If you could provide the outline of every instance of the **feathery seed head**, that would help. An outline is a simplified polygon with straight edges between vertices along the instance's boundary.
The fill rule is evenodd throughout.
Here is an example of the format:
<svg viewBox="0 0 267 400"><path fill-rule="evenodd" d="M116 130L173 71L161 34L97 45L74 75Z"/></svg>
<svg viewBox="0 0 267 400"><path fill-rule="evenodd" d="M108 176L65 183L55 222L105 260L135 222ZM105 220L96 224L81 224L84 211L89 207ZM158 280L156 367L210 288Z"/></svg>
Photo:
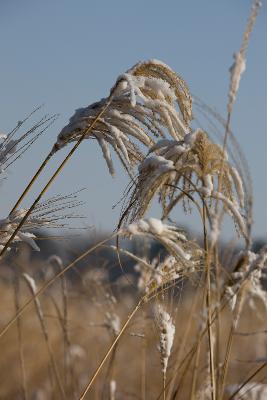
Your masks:
<svg viewBox="0 0 267 400"><path fill-rule="evenodd" d="M160 334L160 347L159 347L161 359L162 369L163 374L166 374L169 358L171 354L171 351L173 344L175 332L175 326L169 313L165 310L161 304L158 304L156 311Z"/></svg>
<svg viewBox="0 0 267 400"><path fill-rule="evenodd" d="M161 220L154 218L150 218L146 219L142 219L136 222L131 223L131 224L124 228L123 233L130 236L135 235L143 235L151 237L156 240L160 242L178 261L186 264L191 263L192 255L192 249L194 249L191 243L187 241L186 237L176 226L164 224Z"/></svg>
<svg viewBox="0 0 267 400"><path fill-rule="evenodd" d="M31 246L34 250L38 251L40 250L34 240L36 238L35 234L31 233L32 230L55 228L63 228L66 224L62 221L69 219L79 217L71 213L69 214L65 212L61 214L62 211L74 208L82 204L80 201L77 201L77 194L75 193L64 196L55 196L41 203L37 204L34 210L16 235L11 244L15 246L19 242L24 242ZM24 217L28 210L26 209L19 209L10 214L7 218L0 220L0 249L4 249L3 248L13 233Z"/></svg>
<svg viewBox="0 0 267 400"><path fill-rule="evenodd" d="M241 211L245 203L245 198L242 180L236 168L232 167L222 150L221 147L211 141L206 133L198 129L196 131L186 134L183 140L161 140L151 147L148 155L140 165L136 184L133 188L130 198L125 218L131 221L142 218L148 209L156 194L159 194L159 200L163 209L163 217L166 218L169 214L174 206L187 195L192 197L196 192L204 198L220 200L223 204L226 211L233 217L237 224L241 233L246 237L247 233L247 229L245 221L242 216ZM221 175L221 185L218 184ZM220 186L220 193L217 191Z"/></svg>
<svg viewBox="0 0 267 400"><path fill-rule="evenodd" d="M114 312L106 312L105 315L106 317L105 322L104 324L111 333L115 336L116 336L119 334L121 326L121 322L119 316Z"/></svg>
<svg viewBox="0 0 267 400"><path fill-rule="evenodd" d="M134 266L134 270L138 272L139 276L138 281L138 289L142 292L149 294L161 287L165 286L186 275L186 271L176 259L172 256L166 256L162 261L157 257L152 260L151 263L145 262L140 262Z"/></svg>
<svg viewBox="0 0 267 400"><path fill-rule="evenodd" d="M167 130L174 139L182 139L188 131L188 125L192 116L192 103L190 94L184 81L166 65L156 60L138 63L124 74L120 75L115 85L111 90L111 103L102 116L85 138L93 138L97 140L101 148L111 174L115 174L110 151L110 147L114 150L127 170L143 159L142 151L136 146L138 144L147 148L153 146L155 137L164 137ZM105 105L109 99L105 98L100 101L82 109L78 109L70 119L69 124L62 129L53 150L54 153L70 142L79 140ZM174 105L178 105L178 110Z"/></svg>

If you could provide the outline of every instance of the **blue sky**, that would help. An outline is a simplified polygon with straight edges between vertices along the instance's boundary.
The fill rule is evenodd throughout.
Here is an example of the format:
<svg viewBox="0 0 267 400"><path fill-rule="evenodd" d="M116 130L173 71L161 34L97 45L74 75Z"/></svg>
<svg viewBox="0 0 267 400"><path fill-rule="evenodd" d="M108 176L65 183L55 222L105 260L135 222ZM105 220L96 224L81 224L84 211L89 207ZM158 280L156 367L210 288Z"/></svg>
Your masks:
<svg viewBox="0 0 267 400"><path fill-rule="evenodd" d="M118 75L140 60L156 58L166 62L185 79L191 91L225 116L229 75L228 70L232 62L232 54L239 49L251 2L247 0L226 0L222 1L202 0L179 0L165 1L151 0L130 2L126 0L100 1L78 0L0 0L0 50L1 54L0 73L1 88L0 95L0 131L7 132L37 105L45 103L44 113L60 113L60 117L54 125L10 172L7 180L1 188L1 215L5 215L40 162L47 154L61 128L65 125L75 109L106 96ZM267 124L266 120L267 102L267 57L266 44L267 34L267 8L263 5L252 36L248 53L247 70L242 79L240 90L233 114L232 127L248 160L254 182L255 206L254 236L267 235L266 212L267 186L266 174ZM70 192L83 187L88 187L81 197L87 202L82 212L88 217L87 225L95 224L98 229L113 229L118 219L119 208L113 210L112 205L118 201L128 180L118 164L116 178L110 177L98 148L88 141L83 144L57 179L47 195ZM28 205L35 194L65 153L61 152L50 165L24 204ZM183 225L188 219L181 213L177 213L177 220Z"/></svg>

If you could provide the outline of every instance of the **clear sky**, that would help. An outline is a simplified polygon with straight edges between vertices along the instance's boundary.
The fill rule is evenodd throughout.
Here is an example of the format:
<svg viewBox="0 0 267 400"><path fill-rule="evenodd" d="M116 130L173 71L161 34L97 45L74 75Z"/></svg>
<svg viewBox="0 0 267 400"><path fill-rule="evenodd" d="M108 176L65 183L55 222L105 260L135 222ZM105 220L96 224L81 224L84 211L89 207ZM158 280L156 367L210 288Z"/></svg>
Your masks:
<svg viewBox="0 0 267 400"><path fill-rule="evenodd" d="M164 0L107 1L73 0L0 0L0 83L0 131L8 132L36 106L45 102L44 113L60 113L60 117L55 124L11 170L8 179L1 188L1 213L4 217L34 171L50 149L60 129L65 125L75 109L95 101L107 95L117 76L141 59L157 58L168 64L184 78L192 92L225 116L229 75L228 70L232 62L232 54L239 49L251 2L247 0ZM232 127L246 155L254 182L255 206L254 236L267 235L267 156L267 77L267 7L264 3L251 39L248 52L247 71L243 76L237 101L233 112ZM94 224L99 228L113 229L118 219L119 208L113 210L112 205L118 201L128 180L118 164L116 178L110 178L99 149L88 141L83 143L50 190L47 196L57 193L66 193L84 187L88 187L81 197L87 202L82 212L88 217L87 224ZM30 201L64 153L60 151L24 205L29 205ZM180 212L176 217L182 224L186 223L186 218Z"/></svg>

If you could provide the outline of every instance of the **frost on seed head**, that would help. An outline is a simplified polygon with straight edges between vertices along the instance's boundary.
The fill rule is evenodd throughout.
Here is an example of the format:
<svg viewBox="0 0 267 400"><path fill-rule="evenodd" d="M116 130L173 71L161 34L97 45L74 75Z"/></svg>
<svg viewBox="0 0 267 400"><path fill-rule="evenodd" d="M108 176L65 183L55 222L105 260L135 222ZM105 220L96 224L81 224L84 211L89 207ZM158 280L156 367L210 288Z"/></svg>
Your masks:
<svg viewBox="0 0 267 400"><path fill-rule="evenodd" d="M79 206L83 203L77 200L77 194L73 192L73 194L62 196L61 195L55 196L47 200L36 205L34 209L14 238L10 245L9 251L11 247L16 247L19 242L27 243L33 250L38 251L40 250L35 241L37 238L35 234L31 232L42 229L61 228L65 227L66 223L65 221L78 216L65 211ZM3 249L11 236L21 222L28 210L26 209L20 209L15 211L6 218L0 220L0 249Z"/></svg>
<svg viewBox="0 0 267 400"><path fill-rule="evenodd" d="M262 278L267 266L267 246L263 246L257 254L251 251L243 251L238 254L234 263L235 267L230 277L230 282L225 287L225 296L229 301L230 306L233 310L236 302L236 295L242 284L244 296L244 300L243 304L246 304L257 312L259 312L259 307L256 305L260 303L263 306L265 311L267 306L267 295L265 290L262 285Z"/></svg>
<svg viewBox="0 0 267 400"><path fill-rule="evenodd" d="M23 273L23 276L26 281L31 289L31 292L32 290L33 294L36 294L37 292L37 287L35 281L29 274L25 273Z"/></svg>
<svg viewBox="0 0 267 400"><path fill-rule="evenodd" d="M242 180L236 168L232 167L220 146L212 142L206 133L198 128L195 132L186 134L182 140L166 139L160 140L150 148L148 155L140 164L138 177L130 194L130 198L124 214L124 220L133 221L142 218L148 210L154 198L157 194L162 207L162 217L167 218L174 207L181 201L185 204L185 199L192 198L196 194L200 195L205 201L209 200L211 213L213 205L219 200L225 210L234 220L242 236L247 237L247 228L246 223L242 215L242 211L245 205L245 197ZM214 220L214 230L216 225Z"/></svg>
<svg viewBox="0 0 267 400"><path fill-rule="evenodd" d="M120 331L121 325L120 317L114 312L106 312L105 316L106 318L104 324L111 333L115 336L117 336L118 335Z"/></svg>
<svg viewBox="0 0 267 400"><path fill-rule="evenodd" d="M173 282L187 273L184 270L181 266L173 256L166 256L162 261L157 257L155 258L149 263L145 261L144 262L140 261L134 268L137 273L138 271L138 289L142 292L148 294L157 289Z"/></svg>
<svg viewBox="0 0 267 400"><path fill-rule="evenodd" d="M110 393L110 400L115 400L116 391L117 387L117 384L115 380L113 379L111 380L110 381L109 387Z"/></svg>
<svg viewBox="0 0 267 400"><path fill-rule="evenodd" d="M42 117L39 121L31 123L31 117L40 110L41 107L38 107L32 112L22 121L18 121L16 127L12 129L13 130L6 134L0 132L0 179L13 163L17 161L32 145L57 119L57 115L50 116L46 116ZM27 123L30 123L31 125L26 128ZM21 130L25 127L24 132Z"/></svg>
<svg viewBox="0 0 267 400"><path fill-rule="evenodd" d="M157 307L156 311L159 330L160 338L160 343L159 347L161 360L162 370L163 374L166 374L168 363L170 357L174 339L175 331L175 326L169 313L165 310L160 303Z"/></svg>
<svg viewBox="0 0 267 400"><path fill-rule="evenodd" d="M102 150L103 156L111 174L115 174L110 149L112 148L118 156L124 167L128 170L136 164L143 160L144 156L139 146L149 148L155 144L155 138L160 137L164 138L167 131L176 140L182 139L189 130L189 124L192 117L192 100L185 82L165 64L156 60L151 60L137 64L125 73L119 76L115 85L111 90L110 98L105 98L84 108L78 109L60 133L54 146L53 152L57 151L72 141L77 141L84 134L87 139L96 139ZM110 99L110 104L91 130L86 134L87 129Z"/></svg>
<svg viewBox="0 0 267 400"><path fill-rule="evenodd" d="M256 19L258 13L262 5L262 2L258 0L254 0L252 6L250 15L247 24L244 34L240 50L234 54L234 62L230 69L230 84L229 91L228 95L229 99L227 108L229 113L231 113L237 94L242 74L243 74L246 68L246 53L249 41Z"/></svg>
<svg viewBox="0 0 267 400"><path fill-rule="evenodd" d="M191 263L193 256L194 245L190 242L188 242L186 237L176 226L164 224L161 220L153 218L146 219L141 219L128 225L128 226L123 229L123 234L131 236L147 236L152 238L160 242L178 261L186 264Z"/></svg>

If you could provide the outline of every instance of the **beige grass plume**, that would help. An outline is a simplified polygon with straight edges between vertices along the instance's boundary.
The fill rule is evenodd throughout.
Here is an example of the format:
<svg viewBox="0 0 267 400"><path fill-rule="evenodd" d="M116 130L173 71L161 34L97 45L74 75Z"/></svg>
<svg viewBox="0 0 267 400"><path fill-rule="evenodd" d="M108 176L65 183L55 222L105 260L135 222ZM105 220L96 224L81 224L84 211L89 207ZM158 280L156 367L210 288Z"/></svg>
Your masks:
<svg viewBox="0 0 267 400"><path fill-rule="evenodd" d="M28 244L35 250L39 251L40 250L35 241L36 237L36 230L55 228L64 228L66 225L66 221L72 218L79 218L79 216L65 210L70 210L79 206L82 204L77 198L77 193L63 196L59 195L53 197L37 205L31 215L26 222L17 233L9 249L13 246L15 248L20 241ZM11 235L15 230L27 212L27 209L18 209L7 217L0 220L0 250L5 246Z"/></svg>
<svg viewBox="0 0 267 400"><path fill-rule="evenodd" d="M147 219L141 219L128 225L122 232L126 235L133 236L146 236L154 239L161 243L169 252L174 257L180 262L185 263L190 263L193 256L191 252L192 248L191 246L191 242L188 242L186 236L176 226L164 224L161 220L154 218L149 218Z"/></svg>
<svg viewBox="0 0 267 400"><path fill-rule="evenodd" d="M159 194L159 199L163 209L163 218L167 217L175 205L187 195L191 197L198 193L205 199L218 199L223 205L227 213L231 215L236 223L241 233L246 237L247 233L246 222L242 215L242 211L245 203L245 197L242 180L236 168L231 165L228 161L227 154L223 154L221 147L211 141L207 134L198 128L196 131L185 135L183 140L179 140L167 139L158 141L150 150L148 155L140 165L138 178L131 195L128 208L124 216L131 221L142 218L149 208L152 201L156 194ZM219 186L218 182L221 171L221 167L223 168L222 173L222 180L219 193ZM224 155L225 160L222 166L221 159Z"/></svg>
<svg viewBox="0 0 267 400"><path fill-rule="evenodd" d="M5 177L5 174L11 165L19 159L50 126L54 123L57 118L57 115L49 116L45 115L36 122L32 122L32 117L39 111L41 107L38 107L21 121L18 121L17 125L7 134L0 132L0 179Z"/></svg>
<svg viewBox="0 0 267 400"><path fill-rule="evenodd" d="M198 256L195 260L190 259L190 263L178 261L174 256L168 255L162 258L156 257L150 262L141 258L136 265L135 263L134 269L138 274L138 280L137 285L140 292L149 295L155 291L159 290L161 288L171 286L176 282L181 281L186 278L193 280L201 264L201 251L197 252L195 247L194 252L195 256Z"/></svg>
<svg viewBox="0 0 267 400"><path fill-rule="evenodd" d="M234 62L230 69L230 84L228 96L229 97L228 106L227 104L228 113L231 113L236 97L239 87L241 77L244 72L246 68L246 52L248 47L249 41L257 16L262 4L261 0L254 0L252 6L251 11L243 37L243 38L240 50L234 54Z"/></svg>
<svg viewBox="0 0 267 400"><path fill-rule="evenodd" d="M155 142L155 137L165 137L167 131L176 140L182 139L187 132L192 115L192 101L187 87L183 80L165 64L156 60L151 60L139 63L125 73L119 76L115 85L111 90L111 102L104 114L97 122L93 129L86 138L96 139L101 148L110 172L114 175L114 169L111 157L111 147L115 151L123 164L128 169L144 158L139 145L149 149ZM75 114L70 118L69 124L62 129L53 148L54 153L72 141L77 141L106 103L107 99L105 98L100 101L83 108L76 110Z"/></svg>
<svg viewBox="0 0 267 400"><path fill-rule="evenodd" d="M85 138L92 138L98 141L111 174L115 174L110 149L113 148L128 173L132 178L132 167L137 163L143 160L143 151L137 147L140 145L147 148L154 144L154 138L158 136L164 137L167 131L175 138L183 137L187 131L191 116L191 98L184 81L180 78L166 65L156 60L152 60L147 62L139 63L127 72L119 77L115 85L111 90L108 97L85 108L77 110L66 127L60 133L55 144L32 178L11 210L10 214L17 210L19 206L53 155L64 146L71 142L76 142L72 148L43 188L8 239L0 252L2 256L36 205L76 150ZM180 111L176 109L176 105L180 106Z"/></svg>
<svg viewBox="0 0 267 400"><path fill-rule="evenodd" d="M230 307L234 309L236 303L237 295L236 295L242 284L243 292L243 301L240 310L241 313L243 305L246 303L257 312L259 311L258 303L261 303L265 311L267 306L267 294L262 285L262 279L267 267L267 246L263 246L257 254L251 251L241 251L236 257L234 270L230 276L230 282L225 287L225 295L229 300Z"/></svg>
<svg viewBox="0 0 267 400"><path fill-rule="evenodd" d="M158 304L156 310L157 319L159 330L160 337L159 344L160 357L162 369L163 381L163 399L166 400L166 377L167 369L172 348L174 339L175 331L175 326L170 315L164 308L161 304Z"/></svg>

